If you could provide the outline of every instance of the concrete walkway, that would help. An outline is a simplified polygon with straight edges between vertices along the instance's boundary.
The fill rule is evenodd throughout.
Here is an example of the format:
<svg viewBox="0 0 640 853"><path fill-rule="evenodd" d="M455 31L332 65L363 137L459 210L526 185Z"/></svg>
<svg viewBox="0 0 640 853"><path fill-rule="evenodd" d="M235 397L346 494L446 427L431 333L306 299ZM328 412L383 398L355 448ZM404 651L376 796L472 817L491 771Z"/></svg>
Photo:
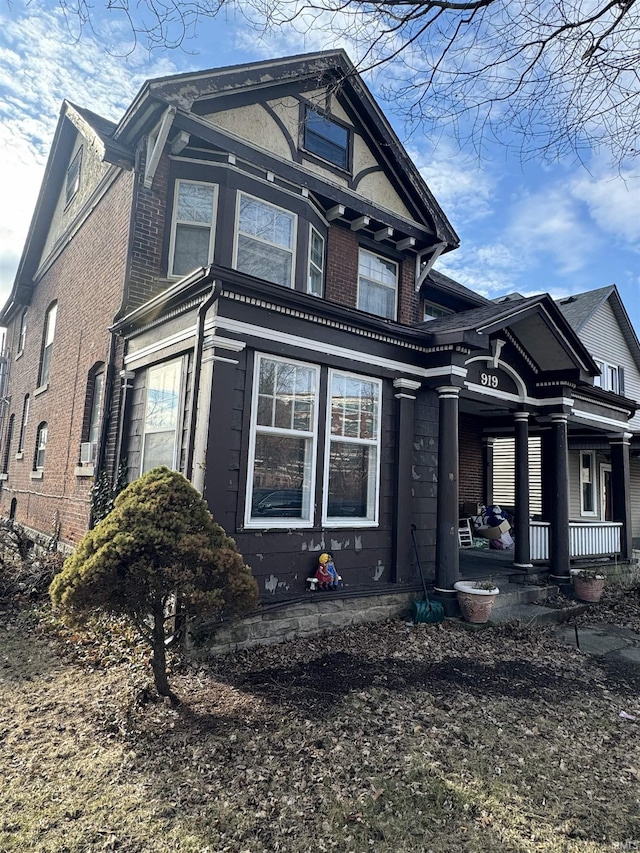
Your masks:
<svg viewBox="0 0 640 853"><path fill-rule="evenodd" d="M576 643L576 630L575 625L558 625L557 634L562 641L574 647L578 645L581 651L587 654L599 657L612 657L622 661L640 666L640 635L631 629L604 623L578 626Z"/></svg>

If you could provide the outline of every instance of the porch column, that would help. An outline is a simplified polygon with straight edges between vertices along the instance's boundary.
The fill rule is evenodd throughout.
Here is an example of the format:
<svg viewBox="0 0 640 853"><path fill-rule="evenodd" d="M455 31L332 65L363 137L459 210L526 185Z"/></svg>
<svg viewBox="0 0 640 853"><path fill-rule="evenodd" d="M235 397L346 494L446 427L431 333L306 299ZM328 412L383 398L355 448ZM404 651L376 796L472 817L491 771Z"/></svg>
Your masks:
<svg viewBox="0 0 640 853"><path fill-rule="evenodd" d="M394 396L398 400L397 417L395 507L393 535L393 544L394 554L392 574L392 581L397 583L406 578L411 560L411 490L412 478L414 414L415 393L420 388L421 382L403 378L398 378L392 383L397 391Z"/></svg>
<svg viewBox="0 0 640 853"><path fill-rule="evenodd" d="M460 388L453 386L444 386L436 388L439 396L438 469L437 496L436 553L435 586L442 597L446 612L447 599L452 598L453 584L459 580L459 542L458 538L459 506L459 452L458 429L458 408Z"/></svg>
<svg viewBox="0 0 640 853"><path fill-rule="evenodd" d="M528 571L533 568L530 558L530 526L530 502L528 426L529 413L522 411L514 413L515 425L515 525L514 534L515 542L514 567Z"/></svg>
<svg viewBox="0 0 640 853"><path fill-rule="evenodd" d="M612 508L613 520L623 524L621 532L621 557L624 561L632 557L632 535L631 512L630 483L630 445L631 433L622 433L608 436L610 445L611 461L611 470Z"/></svg>
<svg viewBox="0 0 640 853"><path fill-rule="evenodd" d="M563 413L551 414L553 453L554 498L552 514L550 518L550 577L563 584L569 583L570 577L569 501L568 427L568 415Z"/></svg>

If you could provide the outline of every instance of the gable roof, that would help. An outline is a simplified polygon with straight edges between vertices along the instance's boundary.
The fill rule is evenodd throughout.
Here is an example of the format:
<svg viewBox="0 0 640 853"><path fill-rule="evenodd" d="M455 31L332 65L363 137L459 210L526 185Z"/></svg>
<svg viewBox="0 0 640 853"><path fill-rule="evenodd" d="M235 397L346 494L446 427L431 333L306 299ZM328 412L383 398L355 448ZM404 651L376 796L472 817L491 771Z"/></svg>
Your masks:
<svg viewBox="0 0 640 853"><path fill-rule="evenodd" d="M599 372L592 357L548 293L532 297L511 298L502 302L489 302L483 306L442 318L421 323L418 327L434 333L475 330L488 336L504 328L509 327L542 370L554 370L554 362L561 356L568 360L572 365L587 374L595 375Z"/></svg>
<svg viewBox="0 0 640 853"><path fill-rule="evenodd" d="M431 283L440 290L442 290L471 303L472 305L479 306L490 304L491 301L434 268L429 273L425 282Z"/></svg>
<svg viewBox="0 0 640 853"><path fill-rule="evenodd" d="M199 103L242 97L246 99L270 89L276 94L293 84L300 90L305 84L317 88L327 86L333 95L349 113L355 114L378 160L393 178L397 191L401 194L418 221L427 224L436 241L444 244L445 252L460 245L458 236L375 100L343 49L338 49L157 78L147 81L122 118L114 132L114 139L129 148L139 135L150 130L169 106L176 110L176 126L182 126L190 132L203 133L208 123L193 113ZM293 163L288 162L280 167L309 179L309 172ZM221 133L209 124L209 136ZM233 140L225 133L227 145ZM191 118L188 128L183 122Z"/></svg>
<svg viewBox="0 0 640 853"><path fill-rule="evenodd" d="M620 328L622 334L629 348L630 353L640 370L640 343L625 308L615 284L574 295L561 300L557 303L564 316L578 335L588 321L593 318L597 311L605 301L609 300L612 310Z"/></svg>

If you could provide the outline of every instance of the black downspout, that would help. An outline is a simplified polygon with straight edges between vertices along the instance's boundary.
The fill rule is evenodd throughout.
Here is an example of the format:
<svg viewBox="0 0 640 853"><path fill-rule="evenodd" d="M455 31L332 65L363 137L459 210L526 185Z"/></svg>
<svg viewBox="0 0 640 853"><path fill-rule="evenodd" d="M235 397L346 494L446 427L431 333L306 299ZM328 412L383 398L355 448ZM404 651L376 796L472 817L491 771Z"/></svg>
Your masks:
<svg viewBox="0 0 640 853"><path fill-rule="evenodd" d="M187 433L187 441L185 465L185 476L188 481L192 480L194 454L195 450L195 435L197 423L196 412L200 383L202 355L204 344L204 330L206 315L209 309L213 306L220 296L222 285L221 281L214 280L210 294L205 299L198 308L196 334L193 356L193 366L192 387L189 411L189 425ZM211 267L209 268L208 277L212 277Z"/></svg>

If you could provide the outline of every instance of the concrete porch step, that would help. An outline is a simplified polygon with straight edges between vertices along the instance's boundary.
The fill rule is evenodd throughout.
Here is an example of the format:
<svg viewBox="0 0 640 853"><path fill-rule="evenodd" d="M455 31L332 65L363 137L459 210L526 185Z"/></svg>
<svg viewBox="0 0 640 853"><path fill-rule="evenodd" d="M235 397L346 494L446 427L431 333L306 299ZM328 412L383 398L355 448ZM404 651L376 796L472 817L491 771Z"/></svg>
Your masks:
<svg viewBox="0 0 640 853"><path fill-rule="evenodd" d="M509 622L517 622L522 625L537 624L557 624L562 623L587 609L589 605L581 603L571 604L562 608L546 606L543 602L556 596L559 591L559 587L552 584L527 584L519 582L504 584L500 589L500 593L495 601L490 621L495 624L503 624Z"/></svg>

